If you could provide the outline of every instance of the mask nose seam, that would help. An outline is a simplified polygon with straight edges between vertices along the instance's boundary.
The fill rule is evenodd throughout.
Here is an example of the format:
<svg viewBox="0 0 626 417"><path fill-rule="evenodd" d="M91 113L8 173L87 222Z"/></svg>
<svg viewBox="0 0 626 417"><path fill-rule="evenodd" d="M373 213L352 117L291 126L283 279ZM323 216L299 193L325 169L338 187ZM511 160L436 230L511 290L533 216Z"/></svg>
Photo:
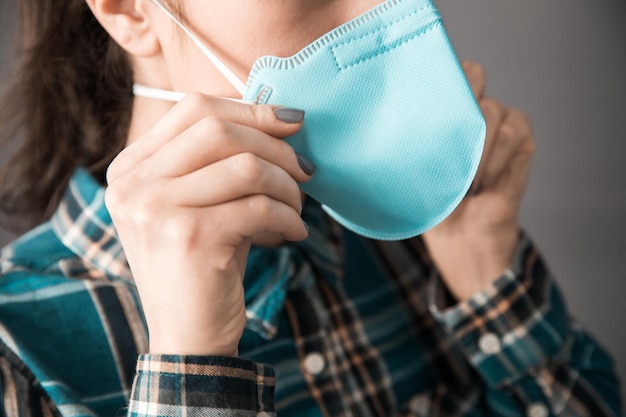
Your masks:
<svg viewBox="0 0 626 417"><path fill-rule="evenodd" d="M338 47L330 47L336 64L339 71L342 71L370 60L390 52L415 39L419 38L432 32L443 24L439 21L437 21L432 23L418 32L414 33L410 36L396 43L392 46L381 46L375 49L371 54L367 54L355 61L348 63L341 63L337 53Z"/></svg>

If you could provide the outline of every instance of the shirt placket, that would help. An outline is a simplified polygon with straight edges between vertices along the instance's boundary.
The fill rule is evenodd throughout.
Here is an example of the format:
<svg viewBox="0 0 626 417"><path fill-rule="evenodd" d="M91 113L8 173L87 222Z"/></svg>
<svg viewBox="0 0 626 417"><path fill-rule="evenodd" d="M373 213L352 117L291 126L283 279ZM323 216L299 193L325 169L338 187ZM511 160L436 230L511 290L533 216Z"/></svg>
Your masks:
<svg viewBox="0 0 626 417"><path fill-rule="evenodd" d="M330 285L322 279L317 279L317 285L305 289L293 291L289 294L285 307L294 334L300 368L312 397L317 403L322 415L329 417L362 417L391 416L396 406L388 373L383 361L378 352L369 342L362 329L362 324L355 309L340 288Z"/></svg>

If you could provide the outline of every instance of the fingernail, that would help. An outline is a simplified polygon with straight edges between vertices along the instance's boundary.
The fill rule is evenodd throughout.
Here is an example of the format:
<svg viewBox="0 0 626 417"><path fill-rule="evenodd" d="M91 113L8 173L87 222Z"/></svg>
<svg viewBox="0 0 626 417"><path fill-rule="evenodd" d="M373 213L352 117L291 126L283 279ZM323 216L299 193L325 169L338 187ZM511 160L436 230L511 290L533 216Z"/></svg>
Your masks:
<svg viewBox="0 0 626 417"><path fill-rule="evenodd" d="M298 163L300 167L304 173L310 176L314 174L316 170L316 168L312 161L305 156L297 152L296 153Z"/></svg>
<svg viewBox="0 0 626 417"><path fill-rule="evenodd" d="M304 118L305 111L300 109L283 107L279 107L273 110L277 119L286 123L294 124L302 122Z"/></svg>
<svg viewBox="0 0 626 417"><path fill-rule="evenodd" d="M308 224L307 225L306 221L302 220L303 223L306 229L307 233L308 234L310 230Z"/></svg>

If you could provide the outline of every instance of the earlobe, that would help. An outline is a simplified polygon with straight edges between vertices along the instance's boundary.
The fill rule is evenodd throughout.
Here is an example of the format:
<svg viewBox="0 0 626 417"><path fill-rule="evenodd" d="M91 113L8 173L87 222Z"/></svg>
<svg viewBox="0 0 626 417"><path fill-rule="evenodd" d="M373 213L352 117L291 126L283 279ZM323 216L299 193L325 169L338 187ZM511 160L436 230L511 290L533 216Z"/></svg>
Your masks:
<svg viewBox="0 0 626 417"><path fill-rule="evenodd" d="M146 9L142 5L142 0L86 0L93 14L103 27L118 44L131 55L138 57L148 57L153 56L160 52L160 46L157 34L154 32L152 24Z"/></svg>

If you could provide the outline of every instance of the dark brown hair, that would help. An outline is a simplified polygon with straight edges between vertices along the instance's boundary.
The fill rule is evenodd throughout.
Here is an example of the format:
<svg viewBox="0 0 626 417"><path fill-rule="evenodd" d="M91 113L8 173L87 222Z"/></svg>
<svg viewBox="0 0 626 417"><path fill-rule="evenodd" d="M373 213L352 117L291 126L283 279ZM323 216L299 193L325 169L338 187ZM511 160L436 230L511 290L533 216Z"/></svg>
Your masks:
<svg viewBox="0 0 626 417"><path fill-rule="evenodd" d="M15 232L33 226L47 219L56 208L69 179L77 166L85 166L102 184L109 163L123 147L126 140L132 106L132 69L126 53L113 41L96 20L84 0L19 0L19 13L18 41L12 76L3 92L0 109L0 144L2 152L11 151L10 157L0 170L0 211L6 222Z"/></svg>

